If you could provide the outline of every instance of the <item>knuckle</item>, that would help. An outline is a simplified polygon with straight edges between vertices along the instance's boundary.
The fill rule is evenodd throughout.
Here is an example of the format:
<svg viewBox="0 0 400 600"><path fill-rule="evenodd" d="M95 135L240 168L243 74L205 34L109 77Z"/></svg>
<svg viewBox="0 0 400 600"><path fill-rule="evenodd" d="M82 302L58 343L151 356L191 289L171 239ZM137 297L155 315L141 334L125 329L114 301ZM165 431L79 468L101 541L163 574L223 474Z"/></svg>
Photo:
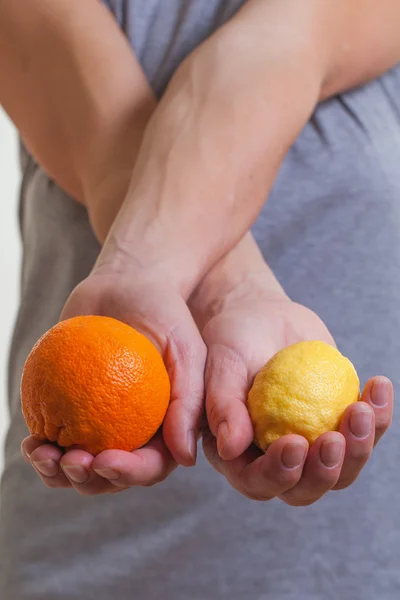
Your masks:
<svg viewBox="0 0 400 600"><path fill-rule="evenodd" d="M269 480L267 483L266 481L262 482L259 479L255 480L251 480L248 478L235 482L237 485L233 487L235 487L248 498L253 500L260 501L266 501L270 500L278 495L272 485L271 487Z"/></svg>
<svg viewBox="0 0 400 600"><path fill-rule="evenodd" d="M332 490L337 491L343 490L351 486L357 478L357 476L353 477L345 477L340 479L332 489Z"/></svg>
<svg viewBox="0 0 400 600"><path fill-rule="evenodd" d="M134 487L138 485L137 481L131 474L127 473L123 473L117 480L113 480L109 482L109 483L112 488L121 489L126 489L132 487Z"/></svg>
<svg viewBox="0 0 400 600"><path fill-rule="evenodd" d="M313 493L320 495L328 491L336 484L339 478L340 474L340 469L335 468L331 470L325 469L321 469L313 480L307 486L308 490L307 490L310 495L313 495Z"/></svg>
<svg viewBox="0 0 400 600"><path fill-rule="evenodd" d="M97 477L90 477L86 482L80 483L74 483L72 484L74 488L79 495L86 496L95 496L100 494L107 493L111 487L111 483L104 481L99 481Z"/></svg>
<svg viewBox="0 0 400 600"><path fill-rule="evenodd" d="M301 469L286 470L280 469L276 474L274 478L273 484L276 489L283 490L289 489L295 486L299 480L301 476Z"/></svg>
<svg viewBox="0 0 400 600"><path fill-rule="evenodd" d="M209 424L211 429L214 433L217 429L221 419L220 417L218 404L217 399L213 396L207 398L207 415Z"/></svg>
<svg viewBox="0 0 400 600"><path fill-rule="evenodd" d="M42 482L44 483L47 488L52 489L70 487L70 485L66 482L58 480L60 479L54 478L49 478L41 477Z"/></svg>
<svg viewBox="0 0 400 600"><path fill-rule="evenodd" d="M264 482L264 486L268 486L271 495L278 496L286 491L294 487L298 482L301 476L301 469L291 470L278 469L277 471L272 474L265 474L263 478Z"/></svg>
<svg viewBox="0 0 400 600"><path fill-rule="evenodd" d="M287 493L287 491L295 487L299 480L301 475L301 469L292 471L281 469L276 470L278 471L268 472L263 473L262 470L257 477L258 486L256 489L252 483L253 482L244 482L242 485L242 492L248 497L255 500L263 501L267 501L273 498Z"/></svg>
<svg viewBox="0 0 400 600"><path fill-rule="evenodd" d="M307 498L290 498L285 497L284 502L289 505L295 507L305 507L309 506L313 504L318 500L319 500L321 496L317 496L319 497Z"/></svg>
<svg viewBox="0 0 400 600"><path fill-rule="evenodd" d="M263 492L259 492L249 488L247 486L243 486L237 491L239 491L245 496L251 500L261 502L269 501L270 500L274 497L267 493Z"/></svg>
<svg viewBox="0 0 400 600"><path fill-rule="evenodd" d="M280 498L283 502L290 506L297 507L304 507L312 505L316 502L323 496L325 492L315 492L307 491L298 489L298 491L292 490L285 492Z"/></svg>

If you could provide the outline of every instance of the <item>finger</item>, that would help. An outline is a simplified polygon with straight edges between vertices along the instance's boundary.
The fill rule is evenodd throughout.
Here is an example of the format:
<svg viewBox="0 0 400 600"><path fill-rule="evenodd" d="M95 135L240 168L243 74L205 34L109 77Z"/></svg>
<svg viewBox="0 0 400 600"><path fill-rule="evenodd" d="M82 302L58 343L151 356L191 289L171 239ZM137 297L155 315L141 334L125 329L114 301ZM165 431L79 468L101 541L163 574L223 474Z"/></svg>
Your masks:
<svg viewBox="0 0 400 600"><path fill-rule="evenodd" d="M92 464L93 471L110 482L114 488L125 488L135 486L151 486L162 481L175 469L177 465L171 454L163 442L161 435L151 441L146 446L131 453L117 450L112 450L104 451L95 458Z"/></svg>
<svg viewBox="0 0 400 600"><path fill-rule="evenodd" d="M375 437L374 444L376 445L389 427L392 421L394 404L394 394L392 382L388 378L381 376L377 376L368 381L364 389L361 400L371 406L374 412L375 424Z"/></svg>
<svg viewBox="0 0 400 600"><path fill-rule="evenodd" d="M308 445L305 439L296 435L289 435L281 438L272 444L264 455L260 456L260 452L253 445L239 457L231 461L225 461L218 455L216 440L212 435L205 435L203 439L204 452L208 460L220 473L224 475L232 486L245 496L255 500L266 501L282 494L296 485L301 478L304 462L307 455Z"/></svg>
<svg viewBox="0 0 400 600"><path fill-rule="evenodd" d="M24 458L27 462L31 463L30 457L33 451L40 446L45 445L45 442L37 439L31 436L27 436L21 443L21 451Z"/></svg>
<svg viewBox="0 0 400 600"><path fill-rule="evenodd" d="M83 495L88 496L103 494L110 492L114 489L113 485L108 481L92 470L92 464L95 458L91 454L83 450L77 449L72 449L65 453L60 462L62 470L77 492Z"/></svg>
<svg viewBox="0 0 400 600"><path fill-rule="evenodd" d="M345 450L345 440L342 434L338 432L329 432L320 436L310 448L301 479L293 488L279 496L281 500L290 505L295 506L307 506L317 501L328 491L335 486L339 478L344 458Z"/></svg>
<svg viewBox="0 0 400 600"><path fill-rule="evenodd" d="M204 372L206 357L206 348L188 309L185 304L185 323L181 322L168 336L167 348L164 357L171 381L171 401L163 425L163 434L166 445L177 463L186 466L192 466L196 463L197 449L197 438L204 405Z"/></svg>
<svg viewBox="0 0 400 600"><path fill-rule="evenodd" d="M358 402L348 407L342 418L340 426L340 430L346 441L346 446L344 459L339 479L333 489L338 490L346 488L356 480L371 454L373 447L375 435L374 416L374 412L371 406L364 402Z"/></svg>
<svg viewBox="0 0 400 600"><path fill-rule="evenodd" d="M44 444L40 441L37 445L37 440L28 437L23 443L23 452L27 455L29 454L31 463L45 485L51 488L62 488L71 487L70 483L60 468L60 461L63 455L62 449L52 444Z"/></svg>
<svg viewBox="0 0 400 600"><path fill-rule="evenodd" d="M254 432L248 411L245 404L248 390L248 377L246 365L241 357L232 350L223 345L212 345L209 349L207 361L205 383L206 381L206 404L207 416L210 429L217 440L217 447L220 457L226 460L232 460L240 456L249 446L253 439Z"/></svg>

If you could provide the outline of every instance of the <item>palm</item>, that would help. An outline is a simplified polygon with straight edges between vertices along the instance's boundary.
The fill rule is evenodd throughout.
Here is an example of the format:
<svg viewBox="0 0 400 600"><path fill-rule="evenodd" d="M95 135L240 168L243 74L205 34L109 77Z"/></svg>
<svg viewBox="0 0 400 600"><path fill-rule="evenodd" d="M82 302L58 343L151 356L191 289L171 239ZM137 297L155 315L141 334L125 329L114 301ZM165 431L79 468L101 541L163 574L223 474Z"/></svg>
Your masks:
<svg viewBox="0 0 400 600"><path fill-rule="evenodd" d="M269 296L262 288L256 294L253 288L250 293L234 295L221 305L221 309L208 320L203 328L203 336L208 348L206 375L206 405L209 428L203 435L203 447L208 460L240 492L252 498L263 500L278 496L287 503L297 505L309 504L317 500L330 489L346 487L354 481L370 455L373 445L382 435L390 423L392 407L391 383L384 378L374 378L367 383L362 397L364 401L348 409L343 416L339 432L328 432L322 435L309 450L305 439L294 435L284 437L272 444L264 456L252 444L253 430L245 402L255 375L274 354L284 347L301 340L317 339L334 345L332 336L317 315L305 307L290 301L284 296ZM352 415L369 418L370 428L363 433L351 429ZM323 446L339 448L338 459L323 457ZM372 388L378 390L384 405L380 408L372 404L371 393Z"/></svg>
<svg viewBox="0 0 400 600"><path fill-rule="evenodd" d="M255 375L274 354L284 347L301 340L317 339L334 345L334 340L326 327L318 316L314 312L302 305L292 302L285 297L272 299L259 293L259 297L244 299L211 318L203 330L203 337L210 351L214 348L220 353L224 351L223 347L241 357L247 369L249 381L253 379Z"/></svg>

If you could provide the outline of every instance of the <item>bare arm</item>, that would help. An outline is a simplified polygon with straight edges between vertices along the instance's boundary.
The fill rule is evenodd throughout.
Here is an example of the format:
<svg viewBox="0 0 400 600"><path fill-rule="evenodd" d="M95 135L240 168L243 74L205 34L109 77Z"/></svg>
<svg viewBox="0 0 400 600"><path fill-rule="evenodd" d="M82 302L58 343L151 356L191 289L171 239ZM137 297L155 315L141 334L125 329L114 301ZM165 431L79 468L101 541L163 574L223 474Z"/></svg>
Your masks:
<svg viewBox="0 0 400 600"><path fill-rule="evenodd" d="M322 30L322 35L327 37L321 40L321 48L326 47L324 73L320 98L321 100L366 82L382 74L400 61L400 3L396 0L382 0L378 2L371 0L342 0L336 1L324 0L320 3ZM317 0L312 0L314 4L318 4Z"/></svg>
<svg viewBox="0 0 400 600"><path fill-rule="evenodd" d="M155 101L139 65L125 37L105 7L97 0L32 0L23 3L0 0L0 101L18 128L27 146L41 165L64 189L81 202L87 202L87 190L96 186L107 171L124 180L122 195L126 192L136 152L135 141L141 142L142 131L155 105Z"/></svg>
<svg viewBox="0 0 400 600"><path fill-rule="evenodd" d="M294 138L315 101L378 75L400 59L400 3L396 0L383 0L378 4L373 0L251 0L230 22L194 53L180 70L159 115L169 121L170 130L164 145L166 149L185 112L190 135L210 139L208 145L214 149L208 161L216 160L228 174L230 166L225 164L227 144L232 155L237 152L231 139L242 136L240 143L248 159L238 169L249 173L265 156L271 166L261 168L265 176L259 187L266 191L290 139ZM22 7L19 3L0 0L0 101L13 119L26 143L44 169L67 191L78 200L87 204L98 236L104 239L125 193L143 130L156 103L138 63L125 38L112 18L98 0L31 0ZM268 118L263 116L267 110L278 125L292 112L288 125L276 136ZM225 122L231 134L216 140L214 129L220 130ZM296 99L293 94L299 87L309 86L306 99L304 89ZM250 221L259 206L250 202ZM259 185L248 176L248 190ZM201 162L196 166L201 179L205 166ZM195 120L201 117L201 132ZM248 145L249 135L254 142Z"/></svg>
<svg viewBox="0 0 400 600"><path fill-rule="evenodd" d="M378 6L371 0L251 0L224 26L193 52L177 71L147 128L129 192L100 261L108 269L127 261L140 269L169 272L186 297L212 265L240 239L255 219L268 194L283 157L321 99L382 73L400 59L400 10L398 0L386 0Z"/></svg>

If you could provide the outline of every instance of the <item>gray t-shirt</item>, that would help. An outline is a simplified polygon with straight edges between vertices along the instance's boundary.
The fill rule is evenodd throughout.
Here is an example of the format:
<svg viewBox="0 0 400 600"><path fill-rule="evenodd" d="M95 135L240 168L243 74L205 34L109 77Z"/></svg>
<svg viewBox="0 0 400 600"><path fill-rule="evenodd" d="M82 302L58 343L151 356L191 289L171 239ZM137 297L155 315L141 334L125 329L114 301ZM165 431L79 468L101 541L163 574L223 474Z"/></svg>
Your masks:
<svg viewBox="0 0 400 600"><path fill-rule="evenodd" d="M138 488L116 495L87 498L68 490L47 490L21 457L19 447L26 430L20 410L19 384L23 362L36 339L57 320L63 304L74 286L88 274L99 250L88 223L86 212L51 182L30 157L23 155L24 177L21 198L21 223L24 248L21 304L11 351L10 370L11 424L6 446L6 466L1 490L0 515L0 599L5 600L127 600L135 597L141 600L395 600L400 594L400 543L398 415L357 482L346 491L332 492L310 508L291 508L278 501L255 503L239 495L206 462L201 454L196 469L179 469L162 484L152 488ZM400 66L374 82L321 104L287 155L275 186L253 230L264 255L291 297L315 310L329 326L343 352L353 360L363 382L374 374L385 374L399 384L400 319ZM154 89L161 95L176 66L197 44L234 13L242 2L225 0L118 0L108 2L135 50Z"/></svg>

